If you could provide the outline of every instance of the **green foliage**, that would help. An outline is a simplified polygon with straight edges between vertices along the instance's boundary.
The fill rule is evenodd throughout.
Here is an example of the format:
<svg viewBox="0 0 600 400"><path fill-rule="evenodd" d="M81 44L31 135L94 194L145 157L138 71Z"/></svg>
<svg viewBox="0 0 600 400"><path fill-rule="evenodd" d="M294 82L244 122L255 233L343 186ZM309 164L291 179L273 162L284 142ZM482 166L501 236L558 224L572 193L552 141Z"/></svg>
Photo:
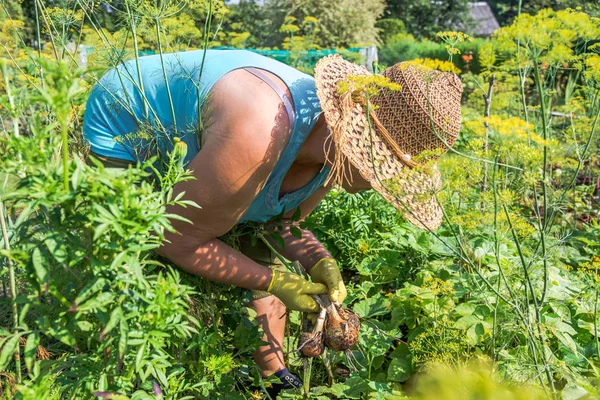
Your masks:
<svg viewBox="0 0 600 400"><path fill-rule="evenodd" d="M384 46L379 48L379 57L381 65L392 65L398 62L424 58L443 60L448 60L448 52L444 44L428 40L417 40L411 35L401 33L387 39ZM482 47L489 42L481 38L473 41L458 43L455 47L464 55L471 55L472 59L467 68L467 61L460 56L453 57L452 61L460 70L464 71L468 70L476 74L481 71L480 61L481 59L480 52Z"/></svg>
<svg viewBox="0 0 600 400"><path fill-rule="evenodd" d="M468 32L469 20L469 4L467 0L450 0L434 1L422 0L418 1L404 0L389 0L387 4L386 15L392 18L396 18L403 21L407 32L418 38L432 38L440 31L446 31L454 29L458 26L462 26L467 29L463 29Z"/></svg>
<svg viewBox="0 0 600 400"><path fill-rule="evenodd" d="M219 302L209 285L182 278L178 271L151 252L161 244L164 230L171 230L169 219L177 217L166 213L166 206L173 204L193 205L172 197L171 186L188 177L181 168L165 175L157 184L149 180L148 165L126 170L106 169L98 163L95 167L85 166L77 157L69 163L71 180L68 192L63 189L61 166L47 161L49 154L41 150L56 140L44 133L18 140L4 136L0 142L3 152L2 171L18 177L13 192L2 194L6 201L21 212L14 224L12 251L2 253L15 262L24 279L18 302L21 306L18 332L3 337L0 364L5 368L20 337L27 338L24 353L28 377L27 384L17 389L16 398L31 398L48 386L59 388L60 398L90 398L93 393L118 393L135 398L152 395L159 388L171 398L204 396L221 388L226 392L233 389L234 382L229 372L240 364L236 357L248 354L260 340L257 326L238 308L221 307L221 317L205 307L209 304L196 305L193 298L201 292ZM201 324L198 319L225 318L231 320L220 330ZM40 357L39 345L60 357ZM231 335L230 341L222 342L221 336ZM230 350L236 346L237 356Z"/></svg>
<svg viewBox="0 0 600 400"><path fill-rule="evenodd" d="M346 302L363 320L358 346L346 354L331 353L313 361L310 395L317 399L404 398L545 398L553 392L565 398L597 397L600 356L598 319L600 252L600 196L597 130L599 107L598 21L576 11L545 11L536 16L524 15L489 41L457 43L461 35L445 32L442 43L419 41L403 33L386 38L381 60L386 64L418 58L420 64L441 66L451 53L462 52L451 60L464 70L463 128L455 149L439 162L445 184L438 196L444 207L446 222L437 233L419 231L373 191L352 195L335 189L302 224L317 234L339 263L349 292ZM173 155L123 171L83 163L80 139L81 99L100 71L79 69L63 41L82 35L99 48L91 64L106 70L139 51L163 44L165 50L230 43L241 47L255 40L243 10L264 15L248 1L229 12L220 2L158 2L127 11L128 2L116 4L125 22L114 31L90 24L78 32L77 23L97 20L81 18L76 8L48 13L61 31L38 55L55 61L38 61L17 37L25 25L14 20L2 26L0 41L8 47L2 70L0 149L0 200L8 235L0 239L0 279L11 280L4 265L9 260L17 272L18 295L14 304L4 291L0 299L0 397L21 399L108 398L258 398L269 382L260 378L251 356L263 337L252 312L244 308L245 292L204 281L183 273L155 253L175 217L166 208L182 200L171 193L174 183L190 178L180 165L186 147L175 142ZM269 25L278 41L300 56L321 45L324 32L342 43L350 37L331 31L332 21L321 6L299 7L290 12L275 10ZM294 352L300 319L292 312L285 348L287 365L297 373L303 365ZM347 28L368 5L337 2L348 11ZM219 35L217 28L197 24L209 12L215 21L230 27ZM483 117L490 75L495 77L490 116ZM70 153L61 153L60 136L68 129ZM369 30L377 12L371 10L366 19ZM299 56L294 62L301 68L310 68ZM282 398L301 398L298 392L287 392ZM463 57L474 56L467 69ZM65 163L59 162L60 153L69 155Z"/></svg>
<svg viewBox="0 0 600 400"><path fill-rule="evenodd" d="M579 0L493 0L488 1L488 2L501 26L512 24L514 18L519 14L519 4L521 4L521 12L533 15L545 8L550 8L554 10L559 10L569 8L575 9L580 8L585 13L596 17L600 16L600 11L599 4L593 1Z"/></svg>
<svg viewBox="0 0 600 400"><path fill-rule="evenodd" d="M315 41L320 47L327 48L352 47L367 46L376 44L378 37L375 25L378 18L382 15L385 5L382 0L365 1L359 0L311 0L307 1L301 0L277 0L278 6L288 11L290 15L302 21L310 15L319 21L319 30L316 34Z"/></svg>
<svg viewBox="0 0 600 400"><path fill-rule="evenodd" d="M279 45L282 40L277 33L279 20L278 15L279 11L270 6L268 3L264 6L253 0L243 0L236 4L227 5L231 11L227 16L227 20L224 24L223 31L228 32L233 30L249 32L249 36L245 47L253 48L274 47Z"/></svg>
<svg viewBox="0 0 600 400"><path fill-rule="evenodd" d="M384 46L388 43L390 39L400 34L406 33L405 25L400 19L392 18L384 18L377 21L375 25L379 32L380 41Z"/></svg>

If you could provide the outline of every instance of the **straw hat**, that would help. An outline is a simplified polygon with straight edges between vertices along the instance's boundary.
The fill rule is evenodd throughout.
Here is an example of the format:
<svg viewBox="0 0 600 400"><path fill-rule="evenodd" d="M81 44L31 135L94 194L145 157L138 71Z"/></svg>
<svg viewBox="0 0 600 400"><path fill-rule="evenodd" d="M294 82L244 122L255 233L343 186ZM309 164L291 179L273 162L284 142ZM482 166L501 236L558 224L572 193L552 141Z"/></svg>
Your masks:
<svg viewBox="0 0 600 400"><path fill-rule="evenodd" d="M345 163L350 162L360 173L383 197L397 208L403 210L406 218L419 227L434 230L442 223L442 211L434 195L441 189L440 173L437 168L437 161L455 142L459 134L461 117L460 101L462 92L462 83L456 75L405 63L399 63L385 70L382 74L385 80L401 86L401 90L394 90L389 83L379 84L374 93L372 87L369 94L364 82L382 80L373 75L365 68L346 61L340 55L332 55L320 59L315 68L315 80L317 92L336 151L331 174L336 183L341 183L346 172Z"/></svg>

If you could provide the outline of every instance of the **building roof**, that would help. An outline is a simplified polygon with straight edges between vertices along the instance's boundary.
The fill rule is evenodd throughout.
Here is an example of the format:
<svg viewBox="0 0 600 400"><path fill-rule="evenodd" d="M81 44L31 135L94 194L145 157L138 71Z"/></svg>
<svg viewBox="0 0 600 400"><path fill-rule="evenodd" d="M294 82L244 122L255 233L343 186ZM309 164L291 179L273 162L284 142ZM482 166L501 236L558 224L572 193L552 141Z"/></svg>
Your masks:
<svg viewBox="0 0 600 400"><path fill-rule="evenodd" d="M495 30L501 28L493 13L488 3L484 1L476 2L469 3L470 7L470 17L473 22L473 26L472 31L474 36L490 36Z"/></svg>

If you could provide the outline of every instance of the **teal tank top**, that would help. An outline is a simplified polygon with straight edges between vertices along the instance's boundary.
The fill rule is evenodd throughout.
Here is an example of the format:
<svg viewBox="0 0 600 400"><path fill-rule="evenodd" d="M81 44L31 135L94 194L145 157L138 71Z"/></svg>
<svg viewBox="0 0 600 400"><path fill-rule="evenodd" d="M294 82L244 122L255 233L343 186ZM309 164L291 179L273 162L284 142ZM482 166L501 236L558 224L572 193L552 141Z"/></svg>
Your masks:
<svg viewBox="0 0 600 400"><path fill-rule="evenodd" d="M297 156L299 151L321 114L320 104L316 94L316 88L312 77L278 61L245 50L206 50L204 68L201 63L205 52L198 50L163 55L165 70L173 104L171 109L159 54L140 58L141 83L139 78L135 60L131 60L108 72L93 89L88 99L84 116L83 135L94 153L104 156L133 161L144 158L157 151L167 151L171 149L174 137L178 137L188 145L188 154L184 162L188 163L200 152L198 124L208 93L217 81L227 73L240 68L254 68L271 72L280 78L290 89L294 112L293 128L288 143L263 189L257 196L240 221L264 222L287 211L294 210L317 189L324 184L329 174L329 167L324 167L312 181L297 191L279 196L282 181ZM140 94L143 86L145 97Z"/></svg>

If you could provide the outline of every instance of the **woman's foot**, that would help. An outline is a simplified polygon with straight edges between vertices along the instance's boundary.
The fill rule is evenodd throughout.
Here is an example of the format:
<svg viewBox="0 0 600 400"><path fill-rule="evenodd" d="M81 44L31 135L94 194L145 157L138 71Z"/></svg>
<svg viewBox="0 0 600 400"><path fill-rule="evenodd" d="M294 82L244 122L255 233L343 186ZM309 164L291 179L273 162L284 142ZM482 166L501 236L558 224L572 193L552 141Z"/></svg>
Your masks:
<svg viewBox="0 0 600 400"><path fill-rule="evenodd" d="M289 389L298 389L302 387L303 383L301 379L295 375L290 372L287 368L283 368L283 369L273 374L280 379L281 383L279 384L274 384L269 388L267 388L267 392L272 399L275 400L277 396L282 390Z"/></svg>
<svg viewBox="0 0 600 400"><path fill-rule="evenodd" d="M282 383L282 389L301 388L303 384L302 380L298 377L290 372L287 368L283 368L283 369L273 374L280 379Z"/></svg>

